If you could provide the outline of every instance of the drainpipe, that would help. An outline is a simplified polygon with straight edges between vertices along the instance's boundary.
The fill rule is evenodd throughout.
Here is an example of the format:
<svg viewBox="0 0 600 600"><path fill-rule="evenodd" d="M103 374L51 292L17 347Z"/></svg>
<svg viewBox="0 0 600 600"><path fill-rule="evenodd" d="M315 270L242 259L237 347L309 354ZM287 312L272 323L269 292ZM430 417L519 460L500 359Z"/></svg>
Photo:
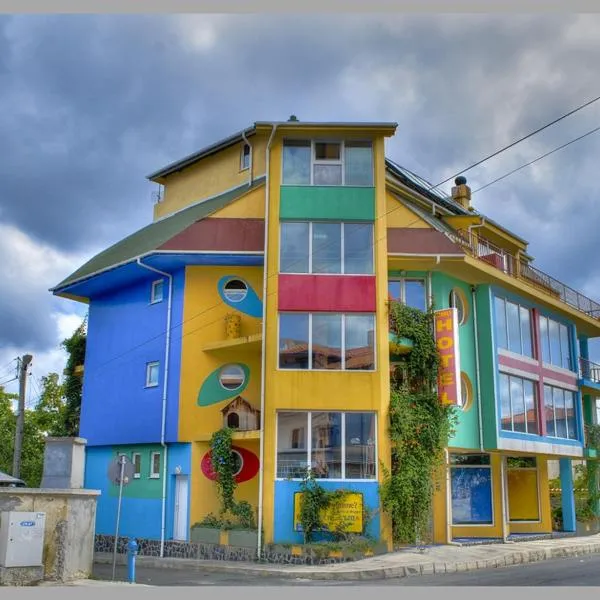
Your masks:
<svg viewBox="0 0 600 600"><path fill-rule="evenodd" d="M246 144L250 147L249 166L249 181L248 185L251 186L253 181L253 148L246 136L245 132L242 132L242 138Z"/></svg>
<svg viewBox="0 0 600 600"><path fill-rule="evenodd" d="M430 270L428 273L427 281L428 289L428 308L431 309L433 304L432 282L432 275Z"/></svg>
<svg viewBox="0 0 600 600"><path fill-rule="evenodd" d="M273 122L271 133L266 148L265 181L265 224L264 229L265 233L264 237L263 266L263 298L262 333L261 369L260 428L260 452L258 514L258 529L257 556L261 559L263 520L263 497L264 475L264 434L265 412L265 380L266 358L266 330L267 292L268 252L269 219L270 183L270 151L272 142L277 128L277 124Z"/></svg>
<svg viewBox="0 0 600 600"><path fill-rule="evenodd" d="M164 557L164 550L166 523L167 470L168 449L165 441L166 419L167 394L168 386L169 363L171 332L172 292L173 279L172 275L143 263L139 256L136 263L141 267L167 277L169 281L167 311L166 337L165 342L165 362L163 388L162 403L161 430L161 439L160 443L163 449L163 468L161 520L160 558Z"/></svg>
<svg viewBox="0 0 600 600"><path fill-rule="evenodd" d="M479 445L480 453L484 451L483 435L482 414L481 389L480 380L480 369L478 327L476 296L476 286L471 286L473 311L474 333L474 345L475 353L476 375L477 402L479 435Z"/></svg>

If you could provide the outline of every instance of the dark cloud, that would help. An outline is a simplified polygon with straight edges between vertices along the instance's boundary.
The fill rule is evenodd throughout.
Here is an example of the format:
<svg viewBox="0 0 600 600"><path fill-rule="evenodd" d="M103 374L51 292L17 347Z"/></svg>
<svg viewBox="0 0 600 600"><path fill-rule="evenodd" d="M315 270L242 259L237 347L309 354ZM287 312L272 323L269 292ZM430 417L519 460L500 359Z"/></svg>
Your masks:
<svg viewBox="0 0 600 600"><path fill-rule="evenodd" d="M20 278L37 281L24 300L15 286L3 298L0 312L18 326L3 329L0 344L48 347L56 327L47 314L62 309L45 291L89 255L150 221L152 208L146 174L257 120L285 119L292 113L306 120L396 120L399 124L398 136L388 143L388 155L436 183L597 94L595 65L600 57L599 18L590 15L430 16L377 15L319 16L40 16L0 17L0 215L3 223L24 233L35 246L52 248L62 257L45 277L22 268ZM594 154L600 139L589 139L475 195L475 205L528 240L543 269L575 286L595 286L593 262L581 258L593 255L599 217L594 205ZM600 107L594 107L466 174L475 188L596 125Z"/></svg>

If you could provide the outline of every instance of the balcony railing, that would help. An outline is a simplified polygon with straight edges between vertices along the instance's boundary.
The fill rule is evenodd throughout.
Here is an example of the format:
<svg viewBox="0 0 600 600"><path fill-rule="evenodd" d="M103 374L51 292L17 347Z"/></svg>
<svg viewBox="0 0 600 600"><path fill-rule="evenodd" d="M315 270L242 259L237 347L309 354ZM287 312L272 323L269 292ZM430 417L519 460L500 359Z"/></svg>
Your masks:
<svg viewBox="0 0 600 600"><path fill-rule="evenodd" d="M470 255L483 261L497 268L512 277L525 281L568 305L593 318L600 319L600 303L590 299L577 291L534 267L523 259L518 260L515 256L479 235L463 230L457 230L455 239Z"/></svg>
<svg viewBox="0 0 600 600"><path fill-rule="evenodd" d="M583 358L580 358L580 372L579 374L581 378L586 379L593 382L593 383L600 384L600 365L598 364Z"/></svg>

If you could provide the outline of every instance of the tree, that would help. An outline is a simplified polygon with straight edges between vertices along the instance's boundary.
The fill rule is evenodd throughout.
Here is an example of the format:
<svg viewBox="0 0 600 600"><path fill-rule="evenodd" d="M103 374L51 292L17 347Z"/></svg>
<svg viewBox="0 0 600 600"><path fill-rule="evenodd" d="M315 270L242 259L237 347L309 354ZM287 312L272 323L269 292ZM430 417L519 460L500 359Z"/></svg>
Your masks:
<svg viewBox="0 0 600 600"><path fill-rule="evenodd" d="M84 365L86 346L86 318L83 322L76 330L71 337L63 341L62 346L67 352L69 356L66 367L64 371L64 381L63 385L66 404L64 412L64 418L62 423L62 427L57 430L56 435L68 437L78 437L80 416L82 392L82 374L77 372L77 367Z"/></svg>
<svg viewBox="0 0 600 600"><path fill-rule="evenodd" d="M16 416L12 408L12 402L18 399L18 395L5 392L4 388L0 386L0 471L7 473L12 473L13 462L14 442L16 423Z"/></svg>

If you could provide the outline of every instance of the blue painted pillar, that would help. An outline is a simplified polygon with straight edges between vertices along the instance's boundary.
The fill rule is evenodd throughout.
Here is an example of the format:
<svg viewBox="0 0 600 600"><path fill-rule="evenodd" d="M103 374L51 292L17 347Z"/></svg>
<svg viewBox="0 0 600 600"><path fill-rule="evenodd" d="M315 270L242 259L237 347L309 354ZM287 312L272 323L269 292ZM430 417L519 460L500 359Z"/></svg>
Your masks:
<svg viewBox="0 0 600 600"><path fill-rule="evenodd" d="M588 339L586 336L582 336L580 337L579 338L579 354L583 359L588 360L589 360L589 350Z"/></svg>
<svg viewBox="0 0 600 600"><path fill-rule="evenodd" d="M576 532L576 526L575 502L574 491L574 486L571 459L565 459L561 458L559 461L560 467L560 477L562 493L561 494L563 525L563 531L568 532Z"/></svg>

